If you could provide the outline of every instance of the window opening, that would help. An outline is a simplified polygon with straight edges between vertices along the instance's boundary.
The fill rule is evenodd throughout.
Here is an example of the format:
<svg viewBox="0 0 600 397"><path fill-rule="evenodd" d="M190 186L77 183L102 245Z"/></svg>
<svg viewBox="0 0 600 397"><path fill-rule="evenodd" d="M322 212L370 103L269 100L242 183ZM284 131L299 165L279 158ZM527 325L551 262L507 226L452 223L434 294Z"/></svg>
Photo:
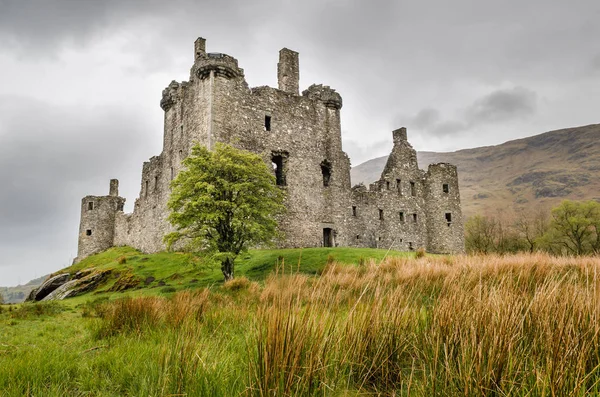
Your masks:
<svg viewBox="0 0 600 397"><path fill-rule="evenodd" d="M379 209L379 220L384 220L384 211L381 209Z"/></svg>
<svg viewBox="0 0 600 397"><path fill-rule="evenodd" d="M357 215L357 208L356 206L352 206L352 214L355 218Z"/></svg>
<svg viewBox="0 0 600 397"><path fill-rule="evenodd" d="M415 182L411 181L410 184L411 192L411 196L416 196L416 187Z"/></svg>
<svg viewBox="0 0 600 397"><path fill-rule="evenodd" d="M93 235L92 234L92 230L91 229L87 229L86 231L86 235L89 236Z"/></svg>
<svg viewBox="0 0 600 397"><path fill-rule="evenodd" d="M333 232L331 228L324 228L323 231L323 246L326 247L333 247Z"/></svg>
<svg viewBox="0 0 600 397"><path fill-rule="evenodd" d="M452 214L450 213L445 213L445 218L448 226L450 226L452 221Z"/></svg>
<svg viewBox="0 0 600 397"><path fill-rule="evenodd" d="M182 138L184 134L184 127L182 124L180 127L180 134Z"/></svg>
<svg viewBox="0 0 600 397"><path fill-rule="evenodd" d="M416 223L417 223L418 217L417 218L417 213L414 213L413 216L413 222Z"/></svg>
<svg viewBox="0 0 600 397"><path fill-rule="evenodd" d="M449 185L447 184L443 184L443 193L449 193Z"/></svg>
<svg viewBox="0 0 600 397"><path fill-rule="evenodd" d="M357 234L356 236L356 240L359 240L360 239L360 235Z"/></svg>
<svg viewBox="0 0 600 397"><path fill-rule="evenodd" d="M403 211L399 212L400 223L401 222L405 222L405 219L404 212Z"/></svg>
<svg viewBox="0 0 600 397"><path fill-rule="evenodd" d="M271 157L272 165L275 173L276 181L277 186L286 186L286 166L288 154L284 152L283 153L279 152L273 152Z"/></svg>
<svg viewBox="0 0 600 397"><path fill-rule="evenodd" d="M157 191L158 191L158 176L155 176L154 179L154 190Z"/></svg>
<svg viewBox="0 0 600 397"><path fill-rule="evenodd" d="M265 131L271 131L271 116L265 115L265 121L264 125Z"/></svg>
<svg viewBox="0 0 600 397"><path fill-rule="evenodd" d="M145 194L144 192L145 197L147 197L148 193L149 182L147 181L145 181Z"/></svg>
<svg viewBox="0 0 600 397"><path fill-rule="evenodd" d="M124 203L118 203L117 206L117 211L123 211L124 209Z"/></svg>
<svg viewBox="0 0 600 397"><path fill-rule="evenodd" d="M401 185L401 179L396 179L396 186L398 193L402 194Z"/></svg>
<svg viewBox="0 0 600 397"><path fill-rule="evenodd" d="M390 190L390 182L388 181L386 181L386 189L389 190Z"/></svg>
<svg viewBox="0 0 600 397"><path fill-rule="evenodd" d="M414 250L413 243L411 242L409 242L409 249L410 251Z"/></svg>
<svg viewBox="0 0 600 397"><path fill-rule="evenodd" d="M88 210L90 211L94 209L94 202L90 202L92 201L88 202Z"/></svg>
<svg viewBox="0 0 600 397"><path fill-rule="evenodd" d="M331 175L331 164L329 161L325 160L321 163L321 168L323 180L323 185L324 187L328 187L330 183Z"/></svg>

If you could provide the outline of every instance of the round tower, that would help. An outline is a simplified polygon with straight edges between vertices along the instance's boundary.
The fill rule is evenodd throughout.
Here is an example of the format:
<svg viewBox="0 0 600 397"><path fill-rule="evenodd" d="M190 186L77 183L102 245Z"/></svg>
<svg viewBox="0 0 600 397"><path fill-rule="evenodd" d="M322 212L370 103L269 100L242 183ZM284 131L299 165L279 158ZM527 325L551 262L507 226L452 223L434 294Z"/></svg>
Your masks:
<svg viewBox="0 0 600 397"><path fill-rule="evenodd" d="M113 246L114 240L115 218L116 213L123 210L125 198L118 196L118 180L112 179L110 182L109 196L87 196L82 199L81 206L81 215L78 244L78 255L74 262L79 261L90 255L103 251Z"/></svg>

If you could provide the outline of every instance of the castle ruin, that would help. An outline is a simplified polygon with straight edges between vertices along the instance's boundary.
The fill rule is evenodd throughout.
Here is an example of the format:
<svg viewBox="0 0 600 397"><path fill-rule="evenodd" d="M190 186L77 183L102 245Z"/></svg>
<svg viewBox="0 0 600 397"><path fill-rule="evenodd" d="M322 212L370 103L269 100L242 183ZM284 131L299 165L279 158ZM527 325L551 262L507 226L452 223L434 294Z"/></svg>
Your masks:
<svg viewBox="0 0 600 397"><path fill-rule="evenodd" d="M171 181L183 167L181 163L196 142L211 149L218 141L259 154L272 166L277 185L286 191L286 213L279 226L286 238L279 244L284 247L305 247L336 246L389 248L407 251L422 247L433 253L458 253L464 251L464 236L456 166L444 163L429 165L427 172L418 168L416 152L408 141L405 127L393 131L393 149L380 179L368 187L361 185L351 187L349 158L342 149L340 117L342 98L334 89L323 85L312 85L299 94L299 54L286 48L280 50L278 68L278 89L266 86L249 88L237 59L225 54L205 52L205 39L199 37L194 43L194 61L188 82L171 82L163 92L160 105L164 112L163 151L143 164L140 194L130 215L123 212L125 199L118 195L118 180L111 180L109 196L87 196L82 199L77 261L111 247L127 245L149 253L165 250L163 236L173 229L167 220L169 212L167 206Z"/></svg>

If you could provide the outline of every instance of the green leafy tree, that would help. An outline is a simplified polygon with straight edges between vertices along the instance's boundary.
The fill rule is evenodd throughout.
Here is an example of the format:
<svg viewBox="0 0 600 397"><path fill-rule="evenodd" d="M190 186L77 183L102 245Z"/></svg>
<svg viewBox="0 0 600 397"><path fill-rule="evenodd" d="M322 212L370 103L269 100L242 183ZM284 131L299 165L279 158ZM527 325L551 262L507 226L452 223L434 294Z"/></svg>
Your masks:
<svg viewBox="0 0 600 397"><path fill-rule="evenodd" d="M600 203L593 201L580 202L565 200L551 211L551 220L549 230L543 237L540 242L546 249L556 254L563 253L577 255L581 255L600 252Z"/></svg>
<svg viewBox="0 0 600 397"><path fill-rule="evenodd" d="M179 241L184 247L193 251L204 251L220 262L225 281L234 278L234 261L239 254L250 247L272 243L277 234L277 215L283 212L283 191L276 186L273 174L261 157L252 153L236 149L228 145L218 143L212 151L198 145L193 147L191 155L182 162L185 167L171 183L172 191L168 206L171 211L168 219L175 228L174 232L167 234L164 239L169 249Z"/></svg>

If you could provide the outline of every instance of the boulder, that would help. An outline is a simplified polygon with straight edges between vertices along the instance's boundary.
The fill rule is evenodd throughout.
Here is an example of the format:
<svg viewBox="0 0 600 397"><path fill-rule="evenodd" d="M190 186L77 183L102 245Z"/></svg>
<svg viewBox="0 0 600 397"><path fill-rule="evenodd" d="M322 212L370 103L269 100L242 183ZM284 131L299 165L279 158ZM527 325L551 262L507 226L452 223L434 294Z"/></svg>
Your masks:
<svg viewBox="0 0 600 397"><path fill-rule="evenodd" d="M36 289L32 290L30 294L27 299L29 301L38 301L42 300L51 293L58 288L67 282L70 278L70 273L65 273L50 278L44 282L41 286Z"/></svg>
<svg viewBox="0 0 600 397"><path fill-rule="evenodd" d="M94 272L78 279L76 278L62 285L44 298L45 301L52 300L60 300L76 296L95 289L98 285L104 281L111 272L111 270L101 270L99 271L95 270Z"/></svg>

